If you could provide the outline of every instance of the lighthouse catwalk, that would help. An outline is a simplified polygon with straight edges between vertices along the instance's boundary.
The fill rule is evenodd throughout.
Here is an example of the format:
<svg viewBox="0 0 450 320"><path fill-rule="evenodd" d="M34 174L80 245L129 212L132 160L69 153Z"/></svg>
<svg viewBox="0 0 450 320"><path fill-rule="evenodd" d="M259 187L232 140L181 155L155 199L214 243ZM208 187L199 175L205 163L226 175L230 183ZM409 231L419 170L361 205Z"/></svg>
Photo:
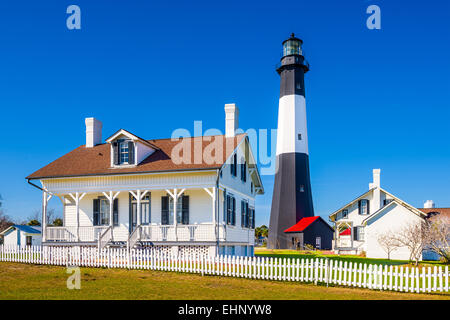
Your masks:
<svg viewBox="0 0 450 320"><path fill-rule="evenodd" d="M283 42L283 55L280 66L277 71L281 78L279 105L276 156L276 170L271 211L270 224L268 240L268 248L292 248L292 238L283 232L304 218L314 216L310 180L307 127L305 97L304 74L310 69L302 53L302 46L303 42L292 34L290 38Z"/></svg>

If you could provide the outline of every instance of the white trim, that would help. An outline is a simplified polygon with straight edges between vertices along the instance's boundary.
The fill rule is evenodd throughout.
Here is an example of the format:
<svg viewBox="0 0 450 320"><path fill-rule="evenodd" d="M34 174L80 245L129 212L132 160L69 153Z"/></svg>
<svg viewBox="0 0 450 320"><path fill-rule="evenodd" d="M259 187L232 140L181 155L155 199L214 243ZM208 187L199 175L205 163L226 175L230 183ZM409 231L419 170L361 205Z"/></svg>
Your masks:
<svg viewBox="0 0 450 320"><path fill-rule="evenodd" d="M230 187L227 187L222 184L219 184L219 190L226 190L228 194L228 192L230 189L233 193L238 194L242 197L249 198L247 199L255 200L255 197L254 197L250 195L245 194Z"/></svg>

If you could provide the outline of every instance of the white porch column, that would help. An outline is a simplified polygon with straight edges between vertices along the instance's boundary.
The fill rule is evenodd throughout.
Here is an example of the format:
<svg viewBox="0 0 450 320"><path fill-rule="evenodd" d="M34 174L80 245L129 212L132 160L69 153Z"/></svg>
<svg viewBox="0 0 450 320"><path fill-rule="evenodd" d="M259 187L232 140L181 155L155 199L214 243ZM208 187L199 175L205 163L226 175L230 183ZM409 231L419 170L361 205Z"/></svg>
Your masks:
<svg viewBox="0 0 450 320"><path fill-rule="evenodd" d="M142 200L148 192L148 190L142 192L142 190L138 190L137 189L136 194L132 191L130 191L130 194L136 199L137 203L137 222L136 220L137 226L140 226L142 224L141 211L141 202ZM130 222L131 224L131 221Z"/></svg>
<svg viewBox="0 0 450 320"><path fill-rule="evenodd" d="M103 195L108 199L110 205L109 209L110 213L110 219L109 223L111 228L113 228L113 209L114 201L120 193L120 191L118 191L115 195L112 190L111 192L110 190L109 194L108 194L104 192L103 191Z"/></svg>
<svg viewBox="0 0 450 320"><path fill-rule="evenodd" d="M213 206L212 215L212 223L214 227L214 232L215 240L217 241L218 236L216 228L216 198L217 196L216 187L213 187L211 191L207 188L204 188L205 191L211 196L212 200L212 208Z"/></svg>
<svg viewBox="0 0 450 320"><path fill-rule="evenodd" d="M46 240L46 236L47 218L47 212L48 202L52 197L53 195L44 190L43 191L43 197L42 216L42 242L45 242Z"/></svg>
<svg viewBox="0 0 450 320"><path fill-rule="evenodd" d="M46 240L46 236L47 218L47 201L48 201L46 192L44 191L43 190L42 197L42 242L45 242Z"/></svg>
<svg viewBox="0 0 450 320"><path fill-rule="evenodd" d="M75 202L76 210L76 233L77 241L80 241L79 226L80 228L79 211L79 203L86 193L84 193L80 195L78 191L77 193L76 191L75 196L73 194L69 194Z"/></svg>

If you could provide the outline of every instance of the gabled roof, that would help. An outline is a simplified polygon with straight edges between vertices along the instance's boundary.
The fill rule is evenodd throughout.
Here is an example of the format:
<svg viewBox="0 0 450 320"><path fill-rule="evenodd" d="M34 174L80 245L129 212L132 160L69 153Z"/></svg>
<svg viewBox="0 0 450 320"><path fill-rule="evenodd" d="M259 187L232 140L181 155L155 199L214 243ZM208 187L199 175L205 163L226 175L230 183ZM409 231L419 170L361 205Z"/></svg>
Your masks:
<svg viewBox="0 0 450 320"><path fill-rule="evenodd" d="M155 145L151 143L151 142L141 138L124 129L120 129L108 138L106 140L107 143L111 143L113 141L118 137L121 135L125 135L126 136L130 139L136 141L141 142L141 143L157 150L160 149Z"/></svg>
<svg viewBox="0 0 450 320"><path fill-rule="evenodd" d="M393 197L393 201L392 201L388 204L382 207L378 210L372 214L371 214L361 222L364 225L370 220L377 216L381 213L395 204L405 207L407 209L420 217L425 218L426 214L416 208L397 198L386 192L388 194Z"/></svg>
<svg viewBox="0 0 450 320"><path fill-rule="evenodd" d="M391 197L396 203L403 206L412 211L416 214L420 216L425 216L423 212L407 203L399 198L390 193L384 189L380 187L379 186L380 191ZM340 212L344 209L352 205L356 202L363 198L368 194L376 188L372 188L360 196L344 206L337 210L331 214L329 216L332 221L335 215ZM368 217L365 220L369 219L381 210L389 206L390 205L386 205L378 210L378 211L372 214Z"/></svg>
<svg viewBox="0 0 450 320"><path fill-rule="evenodd" d="M333 220L333 217L338 213L345 209L346 208L352 205L369 194L369 193L375 189L376 188L373 188L371 189L359 196L355 199L345 205L329 215L330 220L334 221Z"/></svg>
<svg viewBox="0 0 450 320"><path fill-rule="evenodd" d="M314 216L312 217L305 217L299 220L296 224L289 228L283 231L286 233L298 232L302 232L318 219L321 217L319 216Z"/></svg>
<svg viewBox="0 0 450 320"><path fill-rule="evenodd" d="M34 227L26 225L13 225L11 226L0 233L2 235L6 234L9 230L13 229L17 229L23 232L31 234L41 234L41 231Z"/></svg>
<svg viewBox="0 0 450 320"><path fill-rule="evenodd" d="M226 137L222 135L207 137L189 137L178 140L170 139L147 140L146 141L159 148L136 166L120 168L111 168L111 163L110 159L111 155L110 148L112 147L108 143L97 145L91 148L87 148L83 145L77 148L26 177L28 179L36 179L91 176L142 173L165 172L220 169L244 138L246 134L238 134L234 137ZM191 145L190 164L182 163L178 164L173 161L171 157L173 148L178 145L182 139L185 143ZM209 159L202 156L199 163L195 163L195 154L201 153L214 140L222 143L216 145L218 154L217 159Z"/></svg>

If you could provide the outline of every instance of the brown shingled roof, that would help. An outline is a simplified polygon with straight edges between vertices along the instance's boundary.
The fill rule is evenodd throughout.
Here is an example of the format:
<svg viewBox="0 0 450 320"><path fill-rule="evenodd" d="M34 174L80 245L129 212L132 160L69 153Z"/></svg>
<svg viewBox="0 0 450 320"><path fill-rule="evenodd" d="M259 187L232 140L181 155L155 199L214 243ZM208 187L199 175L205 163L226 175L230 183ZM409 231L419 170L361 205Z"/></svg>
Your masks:
<svg viewBox="0 0 450 320"><path fill-rule="evenodd" d="M125 174L130 173L158 172L173 171L182 171L204 169L216 169L221 167L246 135L244 134L239 134L232 138L226 138L223 136L210 136L186 138L174 141L171 139L145 140L161 149L153 153L136 166L124 168L111 168L111 159L110 144L103 144L88 148L81 146L68 153L28 176L27 179L35 179L97 175ZM191 146L191 163L187 164L183 163L179 164L174 163L171 157L173 148L182 140ZM202 157L200 163L194 163L195 156L205 152L205 148L213 142L216 142L219 155L216 160Z"/></svg>
<svg viewBox="0 0 450 320"><path fill-rule="evenodd" d="M419 208L417 209L427 214L432 213L439 213L439 216L445 216L450 217L450 208Z"/></svg>

